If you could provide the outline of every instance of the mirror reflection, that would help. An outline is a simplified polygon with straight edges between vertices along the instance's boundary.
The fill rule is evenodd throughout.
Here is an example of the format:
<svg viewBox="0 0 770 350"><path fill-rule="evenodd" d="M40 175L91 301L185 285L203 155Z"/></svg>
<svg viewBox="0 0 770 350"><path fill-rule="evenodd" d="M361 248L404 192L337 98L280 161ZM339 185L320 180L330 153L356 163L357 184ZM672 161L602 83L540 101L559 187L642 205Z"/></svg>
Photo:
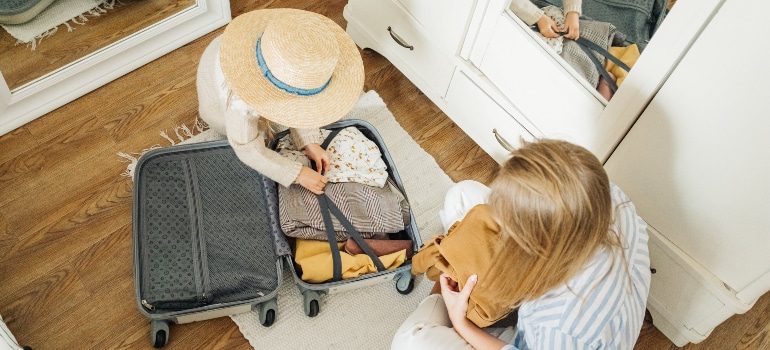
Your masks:
<svg viewBox="0 0 770 350"><path fill-rule="evenodd" d="M22 0L17 1L0 1L0 66L0 72L8 85L9 89L13 91L42 77L128 37L153 24L159 22L195 5L195 0L57 0Z"/></svg>
<svg viewBox="0 0 770 350"><path fill-rule="evenodd" d="M552 54L559 57L572 68L572 73L576 78L585 80L588 86L594 87L600 95L609 101L623 81L674 4L676 0L545 0L512 0L506 12L511 16L519 19L529 27L542 45L548 48Z"/></svg>

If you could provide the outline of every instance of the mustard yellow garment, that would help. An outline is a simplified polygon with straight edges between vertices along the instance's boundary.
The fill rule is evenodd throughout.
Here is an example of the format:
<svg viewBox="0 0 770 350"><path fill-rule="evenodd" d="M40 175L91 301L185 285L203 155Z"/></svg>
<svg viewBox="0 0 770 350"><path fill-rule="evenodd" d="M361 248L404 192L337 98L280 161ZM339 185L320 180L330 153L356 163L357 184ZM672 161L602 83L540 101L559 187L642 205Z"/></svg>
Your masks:
<svg viewBox="0 0 770 350"><path fill-rule="evenodd" d="M295 239L295 248L294 255L296 264L301 267L302 274L301 279L306 282L311 283L323 283L333 278L333 262L329 243L325 241L315 240ZM342 279L348 279L356 277L369 273L377 272L377 269L370 257L365 254L350 255L343 250L345 242L337 242L340 249L342 272ZM397 252L379 257L384 266L389 270L401 266L406 260L406 250L402 250Z"/></svg>
<svg viewBox="0 0 770 350"><path fill-rule="evenodd" d="M640 56L640 53L636 44L634 44L624 47L610 47L609 52L627 65L632 68ZM622 83L628 74L629 73L619 67L613 62L611 60L607 60L607 64L606 69L616 77L616 83L619 88Z"/></svg>
<svg viewBox="0 0 770 350"><path fill-rule="evenodd" d="M472 274L478 274L478 281L471 293L466 317L480 327L487 327L511 313L510 305L514 303L510 291L500 287L502 281L513 274L514 269L521 268L517 258L513 256L503 261L495 261L492 256L497 246L503 242L499 226L493 219L488 205L480 204L471 209L462 220L452 225L447 234L436 236L417 252L412 258L412 274L425 273L427 278L435 282L444 271L462 287Z"/></svg>

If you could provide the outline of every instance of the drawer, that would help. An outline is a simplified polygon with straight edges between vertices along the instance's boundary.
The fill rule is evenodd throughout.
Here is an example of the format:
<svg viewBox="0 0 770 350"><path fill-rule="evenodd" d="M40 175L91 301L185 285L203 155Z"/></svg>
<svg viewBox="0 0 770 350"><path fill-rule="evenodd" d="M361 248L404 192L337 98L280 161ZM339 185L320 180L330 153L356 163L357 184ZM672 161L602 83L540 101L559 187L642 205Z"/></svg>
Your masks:
<svg viewBox="0 0 770 350"><path fill-rule="evenodd" d="M508 113L468 77L465 72L458 70L453 78L445 99L447 115L472 139L498 163L502 163L509 158L510 153L503 144L507 143L509 148L517 148L521 146L521 139L529 141L534 139L531 133L522 126L512 115Z"/></svg>
<svg viewBox="0 0 770 350"><path fill-rule="evenodd" d="M556 57L551 56L520 24L506 13L502 13L497 19L489 45L483 48L484 52L477 66L513 105L541 132L547 137L567 139L582 145L592 142L600 115L604 107L593 90L583 85L584 79L572 76Z"/></svg>
<svg viewBox="0 0 770 350"><path fill-rule="evenodd" d="M453 55L458 51L463 40L475 5L475 1L459 0L396 0L426 31L427 33L445 53Z"/></svg>
<svg viewBox="0 0 770 350"><path fill-rule="evenodd" d="M735 296L735 292L728 288L726 284L696 262L651 226L647 226L650 234L649 247L651 267L655 269L652 279L648 303L648 308L665 318L664 327L658 328L671 339L677 338L677 332L688 336L690 342L698 342L710 334L713 329L733 315L745 313L753 304L743 304ZM673 329L666 327L666 323L671 325Z"/></svg>
<svg viewBox="0 0 770 350"><path fill-rule="evenodd" d="M376 1L350 1L346 8L348 24L348 30L359 45L373 49L387 58L397 68L402 72L419 88L430 95L444 96L449 84L454 67L452 56L440 49L437 43L430 38L417 20L413 17L398 3L388 0ZM355 36L360 34L366 37L365 43L360 42Z"/></svg>

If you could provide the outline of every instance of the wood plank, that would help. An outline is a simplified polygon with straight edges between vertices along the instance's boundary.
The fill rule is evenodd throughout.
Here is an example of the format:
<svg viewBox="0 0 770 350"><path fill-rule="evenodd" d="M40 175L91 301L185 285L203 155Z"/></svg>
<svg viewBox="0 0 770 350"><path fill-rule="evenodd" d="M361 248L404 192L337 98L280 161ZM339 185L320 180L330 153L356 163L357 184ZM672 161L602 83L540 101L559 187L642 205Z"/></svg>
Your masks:
<svg viewBox="0 0 770 350"><path fill-rule="evenodd" d="M46 273L72 256L78 254L116 230L130 222L130 209L131 193L123 178L114 178L100 186L88 196L72 198L56 208L43 208L41 214L33 210L33 215L24 217L31 222L32 229L19 236L19 243L4 251L4 256L0 258L0 276L9 276L0 286L0 294L7 294L24 287L25 281L36 278Z"/></svg>
<svg viewBox="0 0 770 350"><path fill-rule="evenodd" d="M3 163L18 156L23 152L38 145L36 141L26 127L20 127L4 135L0 136L0 163Z"/></svg>
<svg viewBox="0 0 770 350"><path fill-rule="evenodd" d="M123 340L115 336L121 334L127 326L133 323L139 324L146 322L136 309L133 296L133 282L127 279L119 279L92 291L86 300L80 300L76 305L72 305L63 312L57 312L56 316L50 315L41 315L36 329L27 329L28 344L36 349L52 348L57 349L87 349L106 339L111 339L111 343L118 343ZM57 299L62 299L60 294Z"/></svg>
<svg viewBox="0 0 770 350"><path fill-rule="evenodd" d="M735 346L736 349L770 349L770 322L766 321L770 318L770 295L764 295L755 305L750 312L757 312L756 321L753 322ZM743 323L738 320L734 323ZM719 327L721 332L723 327Z"/></svg>
<svg viewBox="0 0 770 350"><path fill-rule="evenodd" d="M29 278L23 288L16 288L12 290L4 290L0 295L0 313L9 327L14 330L14 335L21 344L36 344L35 348L42 349L51 347L58 344L55 338L48 339L39 337L40 330L48 320L59 320L62 324L58 326L68 329L80 327L76 319L71 318L67 311L72 308L84 304L90 299L91 295L80 282L79 277L73 267L66 262L57 266L49 272L39 277L22 275L23 279ZM10 275L0 272L0 276L8 276Z"/></svg>
<svg viewBox="0 0 770 350"><path fill-rule="evenodd" d="M69 261L74 267L81 278L81 282L90 290L96 290L116 280L126 279L130 281L134 281L133 265L132 223L129 221L116 230L106 235L97 242L89 246L81 252L72 256Z"/></svg>

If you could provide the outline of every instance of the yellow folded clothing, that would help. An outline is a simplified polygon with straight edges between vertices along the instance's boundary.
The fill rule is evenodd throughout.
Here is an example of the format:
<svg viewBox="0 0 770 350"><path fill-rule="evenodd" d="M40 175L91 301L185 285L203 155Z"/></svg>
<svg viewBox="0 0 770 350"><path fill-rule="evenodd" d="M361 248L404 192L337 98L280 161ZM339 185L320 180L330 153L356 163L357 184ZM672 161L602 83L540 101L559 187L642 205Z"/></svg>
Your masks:
<svg viewBox="0 0 770 350"><path fill-rule="evenodd" d="M609 52L631 68L632 68L640 56L640 53L636 44L634 44L624 47L610 47ZM628 74L626 71L618 66L610 60L607 60L606 70L615 76L617 86L620 87L622 83Z"/></svg>
<svg viewBox="0 0 770 350"><path fill-rule="evenodd" d="M331 250L327 241L313 240L295 239L294 258L296 264L300 266L302 272L301 279L306 282L311 283L323 283L333 278L333 263ZM377 272L377 268L371 258L365 254L360 254L352 255L344 252L345 242L337 242L340 249L342 272L342 279L348 279L360 276L369 273ZM403 264L406 260L406 250L401 250L397 252L385 255L379 257L382 263L388 270L397 268Z"/></svg>

